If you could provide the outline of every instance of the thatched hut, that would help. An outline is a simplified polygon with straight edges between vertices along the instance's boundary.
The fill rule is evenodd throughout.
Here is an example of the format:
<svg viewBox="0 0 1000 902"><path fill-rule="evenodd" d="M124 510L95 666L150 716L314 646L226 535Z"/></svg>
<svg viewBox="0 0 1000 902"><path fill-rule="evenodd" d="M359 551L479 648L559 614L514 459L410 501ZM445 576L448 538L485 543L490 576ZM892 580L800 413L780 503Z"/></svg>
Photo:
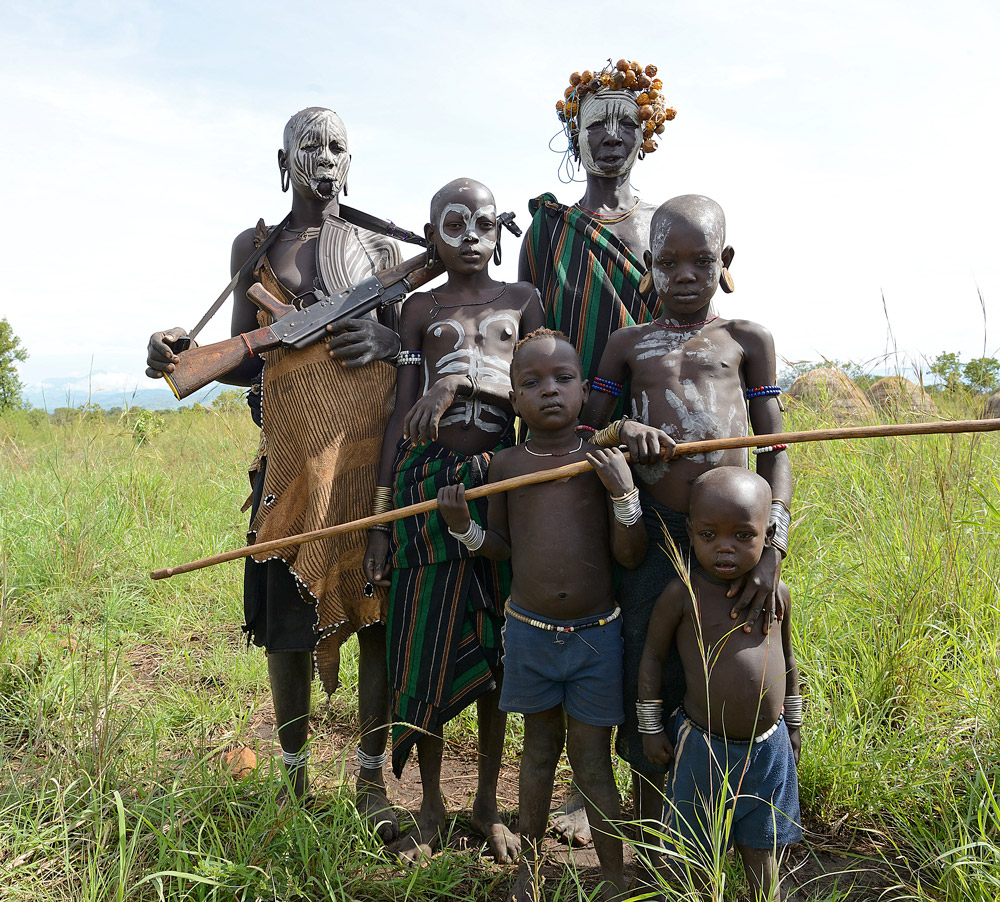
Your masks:
<svg viewBox="0 0 1000 902"><path fill-rule="evenodd" d="M821 367L809 371L798 377L789 388L786 395L794 403L799 403L827 413L837 422L841 423L869 419L873 412L872 406L863 394L846 374L832 367Z"/></svg>
<svg viewBox="0 0 1000 902"><path fill-rule="evenodd" d="M876 380L864 393L873 406L888 414L895 420L907 415L923 417L936 415L938 411L935 402L921 386L907 379L896 375Z"/></svg>

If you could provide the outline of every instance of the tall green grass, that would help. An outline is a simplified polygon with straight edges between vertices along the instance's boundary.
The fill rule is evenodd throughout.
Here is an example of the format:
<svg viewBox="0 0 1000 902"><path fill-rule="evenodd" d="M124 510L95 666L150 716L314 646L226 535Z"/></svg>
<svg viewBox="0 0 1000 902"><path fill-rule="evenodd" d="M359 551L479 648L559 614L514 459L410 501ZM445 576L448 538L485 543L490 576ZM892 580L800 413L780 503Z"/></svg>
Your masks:
<svg viewBox="0 0 1000 902"><path fill-rule="evenodd" d="M217 765L217 752L252 736L252 721L269 699L263 656L243 651L240 565L229 564L153 584L148 571L244 544L245 518L238 510L250 488L244 471L257 439L246 415L198 410L163 415L163 423L82 415L60 421L26 412L0 416L0 899L371 899L502 898L511 875L470 853L444 853L422 869L406 872L388 858L354 813L342 760L321 761L315 808L280 808L274 801L279 778L266 761L249 780L234 782ZM1000 898L1000 679L999 442L994 435L857 441L794 446L793 550L782 571L794 597L797 656L809 688L800 777L806 823L843 848L854 847L896 869L897 898L977 900ZM353 723L356 664L350 642L332 716ZM447 735L459 750L472 749L474 713L452 723ZM789 412L788 429L829 426L818 412L797 408ZM546 897L576 900L581 891L571 872ZM739 882L721 870L728 899ZM511 725L511 755L518 754L519 727ZM814 898L842 898L839 890L815 890Z"/></svg>

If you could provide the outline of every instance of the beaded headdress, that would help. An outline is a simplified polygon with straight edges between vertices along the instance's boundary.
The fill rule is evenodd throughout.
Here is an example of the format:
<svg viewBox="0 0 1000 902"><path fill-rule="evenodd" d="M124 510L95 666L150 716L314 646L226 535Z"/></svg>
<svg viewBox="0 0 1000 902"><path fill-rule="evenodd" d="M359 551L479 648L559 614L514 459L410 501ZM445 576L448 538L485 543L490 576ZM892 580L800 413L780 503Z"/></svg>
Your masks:
<svg viewBox="0 0 1000 902"><path fill-rule="evenodd" d="M662 95L662 81L656 77L657 67L651 63L643 68L639 62L621 59L613 66L609 58L607 66L597 72L586 70L572 73L569 78L569 85L564 92L564 98L556 103L556 111L570 148L574 147L579 134L579 117L581 104L588 95L595 95L604 90L626 91L632 94L638 106L638 114L642 129L641 155L649 154L657 149L657 136L664 132L664 122L675 119L676 111L667 105Z"/></svg>

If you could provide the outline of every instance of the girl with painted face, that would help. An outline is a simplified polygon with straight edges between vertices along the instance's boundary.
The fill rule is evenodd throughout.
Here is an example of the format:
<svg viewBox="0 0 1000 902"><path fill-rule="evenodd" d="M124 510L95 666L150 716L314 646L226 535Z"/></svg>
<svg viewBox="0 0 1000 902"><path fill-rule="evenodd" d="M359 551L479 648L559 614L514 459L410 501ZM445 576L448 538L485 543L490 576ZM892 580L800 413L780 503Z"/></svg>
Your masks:
<svg viewBox="0 0 1000 902"><path fill-rule="evenodd" d="M491 454L513 443L510 370L513 349L519 338L542 325L543 315L537 291L530 283L498 283L489 274L489 262L496 255L499 238L495 202L490 190L480 183L464 177L449 183L434 195L425 231L429 257L442 260L448 281L440 288L408 297L399 321L402 344L395 409L384 436L377 493L395 508L436 496L439 488L459 482L470 488L485 482ZM446 823L439 782L444 722L475 701L479 709L479 783L471 821L500 863L516 857L520 842L500 820L495 799L506 717L498 709L503 608L510 586L509 565L476 557L434 512L370 531L364 569L372 583L389 586L388 653L393 711L393 766L398 776L416 744L424 794L415 830L401 841L400 853L411 858L432 852ZM485 502L473 514L484 523Z"/></svg>

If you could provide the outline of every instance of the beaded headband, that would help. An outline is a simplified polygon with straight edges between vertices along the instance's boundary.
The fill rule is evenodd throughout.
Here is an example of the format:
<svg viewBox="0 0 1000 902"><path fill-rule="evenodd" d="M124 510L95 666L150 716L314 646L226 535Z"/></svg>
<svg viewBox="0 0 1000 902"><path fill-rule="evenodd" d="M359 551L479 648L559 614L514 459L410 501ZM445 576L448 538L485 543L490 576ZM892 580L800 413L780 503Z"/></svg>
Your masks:
<svg viewBox="0 0 1000 902"><path fill-rule="evenodd" d="M564 99L556 102L556 112L571 148L578 135L580 106L586 96L598 94L601 90L629 91L634 95L642 128L642 139L641 151L643 155L654 152L657 148L657 136L664 132L664 122L675 119L676 111L667 105L662 95L662 81L656 77L657 67L652 64L642 67L640 63L621 59L613 66L609 58L607 66L595 73L590 70L572 73L569 78L569 85L564 92Z"/></svg>

